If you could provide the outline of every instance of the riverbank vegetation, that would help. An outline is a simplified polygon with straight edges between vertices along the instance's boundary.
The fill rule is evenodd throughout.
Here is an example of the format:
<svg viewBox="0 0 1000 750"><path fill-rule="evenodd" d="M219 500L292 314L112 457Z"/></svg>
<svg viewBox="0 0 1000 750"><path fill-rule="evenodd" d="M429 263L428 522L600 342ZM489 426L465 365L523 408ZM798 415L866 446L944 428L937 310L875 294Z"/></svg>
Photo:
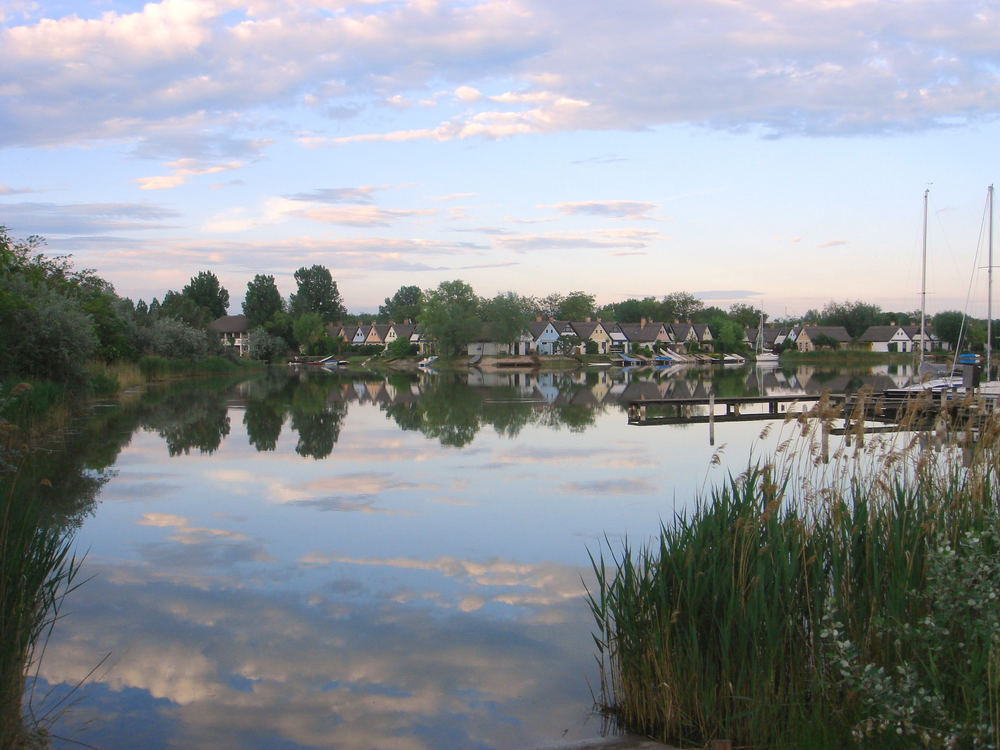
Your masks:
<svg viewBox="0 0 1000 750"><path fill-rule="evenodd" d="M736 746L762 748L997 748L1000 696L1000 420L991 419L974 441L928 436L855 436L825 464L822 458L823 418L786 425L790 433L770 461L754 461L743 474L711 490L690 514L679 514L662 525L658 540L636 549L628 544L608 548L593 558L598 583L590 595L601 674L600 704L628 730L692 748L716 739L730 739Z"/></svg>

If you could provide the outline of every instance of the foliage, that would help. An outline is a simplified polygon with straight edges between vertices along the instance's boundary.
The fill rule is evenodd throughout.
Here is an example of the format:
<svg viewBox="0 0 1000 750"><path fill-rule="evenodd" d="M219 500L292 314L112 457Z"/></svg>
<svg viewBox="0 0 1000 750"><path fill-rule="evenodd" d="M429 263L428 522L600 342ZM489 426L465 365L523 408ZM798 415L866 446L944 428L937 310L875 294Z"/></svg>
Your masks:
<svg viewBox="0 0 1000 750"><path fill-rule="evenodd" d="M862 302L850 302L838 303L831 301L823 309L819 316L820 325L833 326L840 325L846 329L852 339L857 339L869 326L882 324L882 312L879 306Z"/></svg>
<svg viewBox="0 0 1000 750"><path fill-rule="evenodd" d="M416 344L411 344L406 337L398 337L387 346L385 351L389 356L399 358L412 356L418 353L418 348Z"/></svg>
<svg viewBox="0 0 1000 750"><path fill-rule="evenodd" d="M722 313L710 319L708 325L712 335L716 351L727 352L732 352L742 345L745 329Z"/></svg>
<svg viewBox="0 0 1000 750"><path fill-rule="evenodd" d="M679 514L661 527L659 541L637 551L628 546L593 559L598 585L589 595L602 671L602 701L626 729L668 741L697 744L724 737L752 747L996 747L1000 666L1000 418L984 424L975 443L961 442L962 433L936 451L921 451L919 442L867 436L864 450L839 449L829 467L821 463L818 442L825 418L820 404L817 419L792 424L803 442L782 441L772 464L755 463L701 500L692 514Z"/></svg>
<svg viewBox="0 0 1000 750"><path fill-rule="evenodd" d="M840 345L838 340L829 335L822 333L814 335L810 335L810 340L815 347L819 349L839 349Z"/></svg>
<svg viewBox="0 0 1000 750"><path fill-rule="evenodd" d="M556 317L562 320L577 321L581 321L594 316L595 296L576 289L560 299Z"/></svg>
<svg viewBox="0 0 1000 750"><path fill-rule="evenodd" d="M9 373L32 378L51 379L63 382L84 382L84 364L97 350L98 340L94 332L92 319L84 312L78 300L41 281L34 281L30 275L10 275L0 280L0 330L4 331L0 339L0 372Z"/></svg>
<svg viewBox="0 0 1000 750"><path fill-rule="evenodd" d="M326 328L319 314L315 313L305 313L294 320L293 331L295 339L301 353L306 354L321 354L325 348Z"/></svg>
<svg viewBox="0 0 1000 750"><path fill-rule="evenodd" d="M302 266L293 274L297 284L297 290L290 299L289 311L293 318L298 318L307 313L317 314L324 323L334 322L343 318L346 312L336 281L333 280L329 269L321 265L314 265L308 268Z"/></svg>
<svg viewBox="0 0 1000 750"><path fill-rule="evenodd" d="M393 322L414 321L418 319L421 309L423 294L419 286L408 286L404 285L399 288L392 298L385 298L385 304L379 306L378 318L380 322Z"/></svg>
<svg viewBox="0 0 1000 750"><path fill-rule="evenodd" d="M288 348L286 342L281 338L270 333L261 325L249 331L248 355L253 359L270 362L286 352Z"/></svg>
<svg viewBox="0 0 1000 750"><path fill-rule="evenodd" d="M440 353L444 356L454 356L464 352L467 346L480 331L479 309L479 301L471 286L460 280L442 282L437 288L426 292L420 319L429 338L437 342Z"/></svg>
<svg viewBox="0 0 1000 750"><path fill-rule="evenodd" d="M284 302L277 287L273 276L269 275L257 274L248 284L245 299L242 305L243 314L247 317L248 327L251 329L266 325L276 313L284 309Z"/></svg>
<svg viewBox="0 0 1000 750"><path fill-rule="evenodd" d="M533 301L522 297L513 292L499 293L490 300L483 302L481 316L488 323L491 336L498 342L512 344L524 333L528 331L528 323L532 320Z"/></svg>
<svg viewBox="0 0 1000 750"><path fill-rule="evenodd" d="M216 275L210 271L200 271L182 290L182 295L190 300L198 307L207 311L208 323L227 314L229 303L229 293L221 284Z"/></svg>
<svg viewBox="0 0 1000 750"><path fill-rule="evenodd" d="M731 305L728 315L738 325L743 328L757 328L761 323L762 310L753 307L744 303L738 303ZM767 316L765 314L764 318L766 323Z"/></svg>
<svg viewBox="0 0 1000 750"><path fill-rule="evenodd" d="M171 290L166 292L154 320L174 320L192 328L204 329L214 318L208 309L199 305L191 298L181 293Z"/></svg>
<svg viewBox="0 0 1000 750"><path fill-rule="evenodd" d="M206 356L209 350L209 339L205 331L194 328L180 321L169 318L159 318L149 327L141 330L142 350L156 356L195 359Z"/></svg>
<svg viewBox="0 0 1000 750"><path fill-rule="evenodd" d="M690 320L704 307L704 303L693 295L687 292L674 292L665 296L663 300L661 314L662 319L668 322L675 320L685 321Z"/></svg>

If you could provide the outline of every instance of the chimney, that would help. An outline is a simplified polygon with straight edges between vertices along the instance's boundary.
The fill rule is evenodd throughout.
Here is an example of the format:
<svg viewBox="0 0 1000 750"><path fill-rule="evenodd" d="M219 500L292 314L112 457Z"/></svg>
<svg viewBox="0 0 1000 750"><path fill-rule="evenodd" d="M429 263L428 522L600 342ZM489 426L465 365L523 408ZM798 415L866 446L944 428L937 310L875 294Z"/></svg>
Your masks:
<svg viewBox="0 0 1000 750"><path fill-rule="evenodd" d="M644 328L647 324L648 320L644 317L640 317L640 326Z"/></svg>
<svg viewBox="0 0 1000 750"><path fill-rule="evenodd" d="M543 319L541 315L537 315L535 319L536 321L537 322L542 322Z"/></svg>
<svg viewBox="0 0 1000 750"><path fill-rule="evenodd" d="M590 316L587 316L584 322L588 323L592 322Z"/></svg>

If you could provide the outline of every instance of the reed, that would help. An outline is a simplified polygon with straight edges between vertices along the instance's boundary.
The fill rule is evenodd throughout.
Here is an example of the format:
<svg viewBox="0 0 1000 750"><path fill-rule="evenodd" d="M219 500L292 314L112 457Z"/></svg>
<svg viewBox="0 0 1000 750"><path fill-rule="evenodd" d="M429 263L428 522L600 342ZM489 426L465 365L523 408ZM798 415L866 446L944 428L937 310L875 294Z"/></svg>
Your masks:
<svg viewBox="0 0 1000 750"><path fill-rule="evenodd" d="M830 413L822 402L812 416L785 424L788 434L767 462L757 461L660 527L659 540L640 548L604 549L592 559L597 582L589 597L602 684L600 703L625 729L690 747L725 738L746 747L996 747L1000 652L1000 483L1000 427L992 420L979 425L974 442L946 423L931 435L904 432L872 437L858 431L829 455L821 444L830 427Z"/></svg>
<svg viewBox="0 0 1000 750"><path fill-rule="evenodd" d="M57 619L61 602L73 587L79 568L71 552L71 532L60 527L44 512L36 492L17 490L18 460L23 456L24 448L6 454L7 459L0 467L0 750L13 750L37 745L44 729L40 717L23 718L23 710L31 711L31 704L24 699L26 679L38 660L49 631ZM33 390L26 384L21 384L0 400L0 407L9 406L10 401ZM16 430L0 417L0 434L8 434Z"/></svg>

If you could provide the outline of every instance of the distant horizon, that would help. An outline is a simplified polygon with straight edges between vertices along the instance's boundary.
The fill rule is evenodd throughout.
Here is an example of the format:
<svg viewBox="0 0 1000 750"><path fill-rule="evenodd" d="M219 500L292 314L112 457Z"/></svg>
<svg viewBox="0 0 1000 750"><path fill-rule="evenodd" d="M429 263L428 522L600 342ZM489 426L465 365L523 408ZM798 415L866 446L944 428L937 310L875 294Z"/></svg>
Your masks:
<svg viewBox="0 0 1000 750"><path fill-rule="evenodd" d="M273 274L283 297L294 291L294 269L319 263L329 268L350 310L373 310L403 284L432 289L444 280L463 279L486 298L509 289L530 297L583 289L603 303L694 289L710 305L752 304L773 317L799 316L830 301L864 301L895 312L920 308L923 191L929 188L927 308L986 316L984 194L999 175L995 155L1000 129L1000 13L969 1L886 3L839 2L677 3L636 0L624 6L581 0L569 8L537 0L347 0L331 10L307 0L247 5L221 0L41 0L0 9L0 221L13 236L42 235L51 253L71 253L78 267L93 268L125 297L148 300L184 286L199 270L213 270L238 304L255 273Z"/></svg>

